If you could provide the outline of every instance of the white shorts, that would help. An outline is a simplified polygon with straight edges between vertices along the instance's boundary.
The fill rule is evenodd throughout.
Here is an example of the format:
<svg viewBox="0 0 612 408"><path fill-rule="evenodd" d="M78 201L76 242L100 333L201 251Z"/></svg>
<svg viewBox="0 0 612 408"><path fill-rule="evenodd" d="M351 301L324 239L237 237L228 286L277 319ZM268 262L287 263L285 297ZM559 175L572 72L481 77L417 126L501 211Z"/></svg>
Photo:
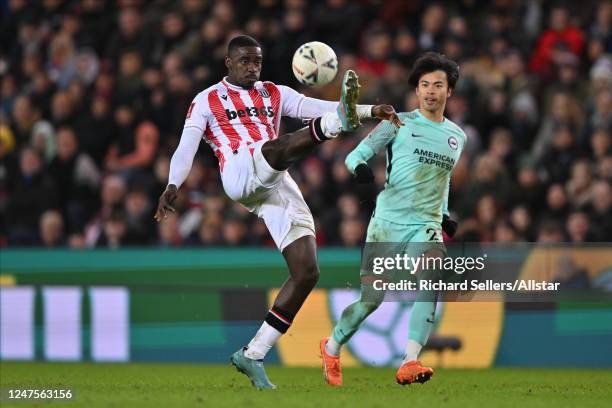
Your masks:
<svg viewBox="0 0 612 408"><path fill-rule="evenodd" d="M261 149L265 141L261 141L247 147L242 147L235 153L227 152L221 176L225 192L231 199L240 203L253 213L263 219L276 245L282 252L289 244L306 235L315 235L315 229L312 215L296 183L286 170L280 171L273 169L264 158Z"/></svg>

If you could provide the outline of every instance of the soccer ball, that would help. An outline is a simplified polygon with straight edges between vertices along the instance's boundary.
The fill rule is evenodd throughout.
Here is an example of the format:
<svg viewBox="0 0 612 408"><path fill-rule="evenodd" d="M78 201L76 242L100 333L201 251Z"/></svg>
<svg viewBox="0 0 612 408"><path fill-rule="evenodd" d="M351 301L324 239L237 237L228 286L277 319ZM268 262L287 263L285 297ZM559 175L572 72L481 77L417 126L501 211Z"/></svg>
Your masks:
<svg viewBox="0 0 612 408"><path fill-rule="evenodd" d="M321 42L316 41L303 44L298 48L293 57L292 64L293 73L300 83L309 86L322 86L331 82L334 78L338 70L338 63L336 55L332 48Z"/></svg>

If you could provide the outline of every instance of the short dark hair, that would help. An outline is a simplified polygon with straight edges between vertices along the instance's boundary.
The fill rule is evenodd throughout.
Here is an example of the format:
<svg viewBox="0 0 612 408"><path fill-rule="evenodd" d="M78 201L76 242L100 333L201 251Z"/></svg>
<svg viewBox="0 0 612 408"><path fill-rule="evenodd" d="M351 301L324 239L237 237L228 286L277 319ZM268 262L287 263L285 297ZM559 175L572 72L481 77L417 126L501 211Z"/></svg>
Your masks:
<svg viewBox="0 0 612 408"><path fill-rule="evenodd" d="M231 39L228 45L228 49L227 52L229 56L235 49L241 47L261 47L260 43L251 36L244 35L240 35L235 37Z"/></svg>
<svg viewBox="0 0 612 408"><path fill-rule="evenodd" d="M433 52L427 52L417 59L409 76L409 82L412 86L417 87L420 79L423 75L439 70L446 72L449 88L453 89L455 86L459 78L459 68L458 64L441 53Z"/></svg>

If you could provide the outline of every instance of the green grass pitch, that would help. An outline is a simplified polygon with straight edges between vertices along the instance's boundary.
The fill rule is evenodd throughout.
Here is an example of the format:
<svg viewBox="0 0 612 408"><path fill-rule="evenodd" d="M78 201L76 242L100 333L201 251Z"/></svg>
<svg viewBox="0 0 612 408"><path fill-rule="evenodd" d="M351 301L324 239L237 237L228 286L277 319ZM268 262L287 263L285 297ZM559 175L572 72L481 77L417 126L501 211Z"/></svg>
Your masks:
<svg viewBox="0 0 612 408"><path fill-rule="evenodd" d="M279 388L275 391L257 391L252 388L245 377L228 365L147 364L29 363L3 362L0 366L0 386L4 388L71 388L75 394L72 401L0 402L1 408L34 406L97 407L310 407L316 406L325 407L463 407L484 406L507 407L608 407L612 399L612 370L555 369L496 369L478 370L438 369L429 383L401 387L394 382L395 370L379 368L351 368L344 371L345 386L339 389L327 387L323 383L320 370L313 368L287 368L271 366L267 370L271 379Z"/></svg>

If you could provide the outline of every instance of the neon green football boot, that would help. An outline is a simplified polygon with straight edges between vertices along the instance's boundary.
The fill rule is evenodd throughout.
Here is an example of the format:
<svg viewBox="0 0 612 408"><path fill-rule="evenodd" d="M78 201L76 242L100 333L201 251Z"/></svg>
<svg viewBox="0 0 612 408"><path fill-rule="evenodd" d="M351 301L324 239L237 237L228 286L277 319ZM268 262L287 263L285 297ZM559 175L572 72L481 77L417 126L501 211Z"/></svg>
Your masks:
<svg viewBox="0 0 612 408"><path fill-rule="evenodd" d="M356 106L359 96L359 90L360 86L358 82L358 75L352 70L347 70L344 75L342 83L341 96L337 109L337 113L342 125L342 131L347 132L351 132L358 128L361 124L357 114Z"/></svg>

